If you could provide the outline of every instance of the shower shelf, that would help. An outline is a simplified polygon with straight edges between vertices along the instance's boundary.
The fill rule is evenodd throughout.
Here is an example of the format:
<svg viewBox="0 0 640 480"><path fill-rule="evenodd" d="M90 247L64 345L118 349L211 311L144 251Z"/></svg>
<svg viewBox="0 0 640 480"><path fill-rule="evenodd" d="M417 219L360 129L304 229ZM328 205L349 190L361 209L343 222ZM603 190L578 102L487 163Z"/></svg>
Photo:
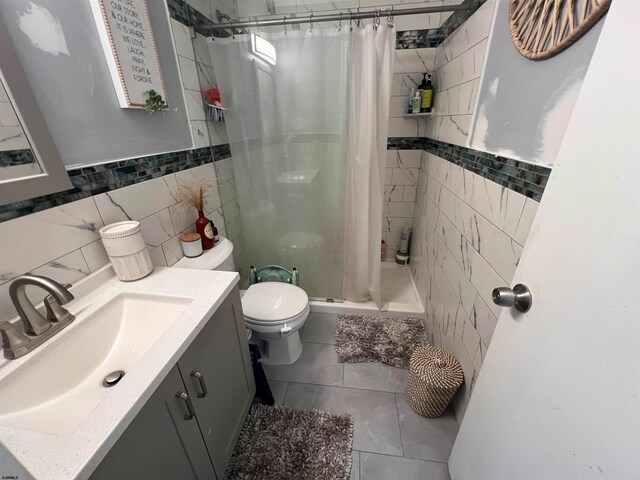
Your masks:
<svg viewBox="0 0 640 480"><path fill-rule="evenodd" d="M227 108L210 104L207 103L208 109L208 114L207 112L208 119L214 122L219 123L225 123L225 120L223 112L230 111Z"/></svg>
<svg viewBox="0 0 640 480"><path fill-rule="evenodd" d="M412 114L407 113L403 113L403 117L406 118L425 117L429 117L433 115L433 112L425 112L423 113L415 113L417 114L410 113Z"/></svg>

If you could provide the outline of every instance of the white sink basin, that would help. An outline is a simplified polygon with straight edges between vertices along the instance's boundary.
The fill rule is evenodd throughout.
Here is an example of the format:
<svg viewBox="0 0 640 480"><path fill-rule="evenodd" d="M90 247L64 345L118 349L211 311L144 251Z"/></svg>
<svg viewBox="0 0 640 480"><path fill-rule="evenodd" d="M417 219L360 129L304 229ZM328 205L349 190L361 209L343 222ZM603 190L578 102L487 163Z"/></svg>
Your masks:
<svg viewBox="0 0 640 480"><path fill-rule="evenodd" d="M52 339L27 356L24 364L0 380L0 424L15 428L65 436L73 431L108 394L127 382L126 373L134 369L138 361L192 302L190 298L171 297L129 293L120 293L92 315L86 318L70 309L77 316L75 328L68 327ZM125 375L119 383L110 387L102 386L105 376L117 370L125 371Z"/></svg>

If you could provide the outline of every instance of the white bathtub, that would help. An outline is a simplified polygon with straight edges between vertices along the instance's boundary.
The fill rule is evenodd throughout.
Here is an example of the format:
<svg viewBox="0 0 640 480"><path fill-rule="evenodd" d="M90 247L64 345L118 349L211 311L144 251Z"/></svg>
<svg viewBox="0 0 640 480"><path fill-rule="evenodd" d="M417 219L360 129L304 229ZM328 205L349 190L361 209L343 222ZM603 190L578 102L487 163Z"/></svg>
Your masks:
<svg viewBox="0 0 640 480"><path fill-rule="evenodd" d="M425 311L420 301L409 266L401 266L391 262L383 262L381 270L381 281L382 299L385 305L388 301L388 311L380 312L373 301L363 302L353 302L349 301L337 302L331 302L314 300L310 301L311 312L326 313L344 313L365 314L374 312L387 316L400 316L409 315L424 318Z"/></svg>

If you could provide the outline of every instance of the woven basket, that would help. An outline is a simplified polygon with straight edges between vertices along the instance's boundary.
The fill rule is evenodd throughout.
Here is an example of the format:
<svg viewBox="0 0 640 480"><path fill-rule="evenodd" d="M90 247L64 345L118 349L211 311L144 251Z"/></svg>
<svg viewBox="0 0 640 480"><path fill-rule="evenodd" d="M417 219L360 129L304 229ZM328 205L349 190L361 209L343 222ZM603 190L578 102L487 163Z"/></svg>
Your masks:
<svg viewBox="0 0 640 480"><path fill-rule="evenodd" d="M444 412L457 390L463 382L464 376L463 371L459 363L452 355L440 348L431 346L424 346L415 350L412 355L410 361L408 379L406 389L407 402L415 412L425 417L433 418L438 417Z"/></svg>

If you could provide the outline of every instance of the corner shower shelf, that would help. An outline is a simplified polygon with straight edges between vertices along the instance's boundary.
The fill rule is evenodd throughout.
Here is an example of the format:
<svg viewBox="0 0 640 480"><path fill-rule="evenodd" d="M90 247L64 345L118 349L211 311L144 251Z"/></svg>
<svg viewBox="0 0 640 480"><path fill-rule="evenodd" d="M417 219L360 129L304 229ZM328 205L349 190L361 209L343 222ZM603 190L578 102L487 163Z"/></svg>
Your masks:
<svg viewBox="0 0 640 480"><path fill-rule="evenodd" d="M433 112L425 112L421 113L415 113L417 114L410 113L412 114L407 113L403 113L403 117L406 118L412 118L425 117L429 117L433 115Z"/></svg>

